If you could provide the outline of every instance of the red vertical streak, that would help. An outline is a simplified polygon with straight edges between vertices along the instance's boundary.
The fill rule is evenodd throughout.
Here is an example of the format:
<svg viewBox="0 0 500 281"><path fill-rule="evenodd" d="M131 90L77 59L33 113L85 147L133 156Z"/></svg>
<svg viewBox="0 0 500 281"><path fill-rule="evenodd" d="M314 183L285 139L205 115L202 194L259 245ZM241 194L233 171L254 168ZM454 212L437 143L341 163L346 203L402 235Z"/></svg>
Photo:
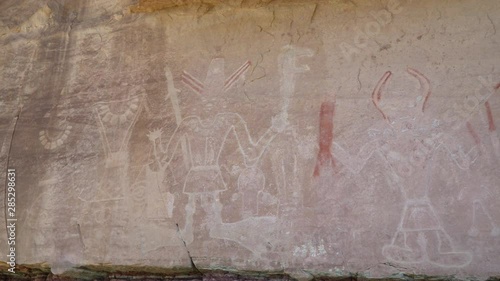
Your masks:
<svg viewBox="0 0 500 281"><path fill-rule="evenodd" d="M388 71L387 71L380 80L374 90L372 94L372 101L374 105L377 109L382 115L384 119L384 120L388 121L388 119L386 115L379 106L379 103L382 97L382 90L385 86L387 82L392 75L392 72Z"/></svg>
<svg viewBox="0 0 500 281"><path fill-rule="evenodd" d="M486 101L485 104L486 109L487 113L487 116L489 124L489 131L492 132L496 130L496 127L494 121L493 116L490 105L488 101Z"/></svg>
<svg viewBox="0 0 500 281"><path fill-rule="evenodd" d="M499 83L495 86L495 90L496 90L500 89L500 83Z"/></svg>
<svg viewBox="0 0 500 281"><path fill-rule="evenodd" d="M331 147L333 139L333 121L335 106L335 102L323 102L321 106L320 114L319 137L319 150L316 164L314 172L314 176L316 177L320 175L320 168L326 165L328 165L332 167L335 166L334 160L331 151Z"/></svg>
<svg viewBox="0 0 500 281"><path fill-rule="evenodd" d="M469 122L466 123L466 124L468 131L472 137L473 137L476 144L476 145L480 144L480 139L479 137L472 126L473 125Z"/></svg>

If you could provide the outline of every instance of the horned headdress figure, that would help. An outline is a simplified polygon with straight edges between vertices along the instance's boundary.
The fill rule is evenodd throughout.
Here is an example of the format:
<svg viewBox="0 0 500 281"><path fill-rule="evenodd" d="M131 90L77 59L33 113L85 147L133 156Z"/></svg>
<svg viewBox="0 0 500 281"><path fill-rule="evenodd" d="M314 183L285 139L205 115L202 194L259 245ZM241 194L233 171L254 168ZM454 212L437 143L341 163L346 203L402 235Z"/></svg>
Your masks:
<svg viewBox="0 0 500 281"><path fill-rule="evenodd" d="M421 107L416 106L416 104L413 106L416 108L423 114L425 111L429 98L431 94L430 85L428 78L418 71L412 68L408 68L407 71L408 73L418 79L421 89L422 93L417 99L417 103L420 102L422 103ZM387 71L382 77L379 81L374 90L372 94L372 100L374 105L381 114L386 121L390 122L392 116L388 116L381 106L382 94L384 88L391 77L393 72Z"/></svg>

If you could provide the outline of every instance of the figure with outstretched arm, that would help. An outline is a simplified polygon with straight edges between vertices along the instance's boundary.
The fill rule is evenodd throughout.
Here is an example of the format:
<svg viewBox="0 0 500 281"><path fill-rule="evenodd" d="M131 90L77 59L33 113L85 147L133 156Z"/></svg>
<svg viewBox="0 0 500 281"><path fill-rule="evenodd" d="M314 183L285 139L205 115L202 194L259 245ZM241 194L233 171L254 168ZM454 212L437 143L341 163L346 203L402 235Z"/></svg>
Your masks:
<svg viewBox="0 0 500 281"><path fill-rule="evenodd" d="M455 163L462 169L466 169L475 159L475 147L466 154L460 146L451 148L449 144L456 143L443 137L442 132L437 132L435 123L426 124L425 111L428 106L431 93L429 80L417 70L409 68L407 73L416 78L420 86L421 94L413 106L403 108L399 111L387 112L382 106L383 90L393 74L389 71L385 73L376 86L372 94L372 102L381 115L386 128L380 135L378 140L373 140L364 145L356 155L352 155L336 142L332 142L334 158L342 163L353 173L359 173L363 168L374 152L387 164L388 171L401 191L404 199L404 204L400 221L396 231L390 243L383 247L382 253L389 261L405 264L428 262L440 267L461 267L470 263L472 258L470 253L456 250L441 223L428 196L430 183L428 179L432 178L433 166L435 152L441 147L445 147ZM391 108L399 108L395 105Z"/></svg>
<svg viewBox="0 0 500 281"><path fill-rule="evenodd" d="M175 154L180 150L182 138L187 140L187 155L183 155L183 159L188 159L188 172L183 183L183 192L188 195L188 202L186 209L185 239L189 240L193 238L192 233L193 216L196 210L196 199L209 200L210 204L202 204L202 206L213 206L205 212L220 211L219 193L227 189L226 184L223 179L219 162L221 153L228 137L233 133L247 166L251 166L258 161L271 141L286 127L286 120L274 117L271 126L256 142L251 136L246 123L241 116L235 113L218 113L211 122L204 121L196 116L187 117L183 119L170 138L166 145L161 145L161 131L154 131L149 134L153 144L153 153L160 170L164 171L171 165ZM220 219L221 213L211 216Z"/></svg>
<svg viewBox="0 0 500 281"><path fill-rule="evenodd" d="M334 159L341 163L354 174L358 174L363 169L367 162L373 155L377 151L383 154L383 150L378 150L383 143L378 139L375 139L368 142L361 147L357 154L352 154L336 142L332 142L333 148L332 147ZM442 146L447 152L447 154L454 163L461 169L466 170L477 159L478 153L478 148L475 146L470 149L466 154L461 146L457 146L443 145L446 141L440 140L436 147L437 148Z"/></svg>
<svg viewBox="0 0 500 281"><path fill-rule="evenodd" d="M372 140L361 147L357 155L352 155L347 151L339 144L333 141L333 154L336 160L340 162L349 169L352 173L357 174L363 169L367 162L372 156L376 150L379 144L377 140Z"/></svg>
<svg viewBox="0 0 500 281"><path fill-rule="evenodd" d="M153 147L153 152L162 156L156 157L156 161L160 162L162 168L166 168L171 162L180 145L183 137L188 138L188 142L189 150L187 159L192 165L190 169L197 166L218 165L218 159L227 138L233 133L244 159L246 166L252 166L262 155L267 147L276 136L279 133L284 130L286 124L286 120L282 120L279 116L273 118L271 127L256 141L252 138L245 121L237 113L221 113L216 115L214 122L209 126L204 126L202 120L195 116L184 118L172 135L168 143L162 146L160 137L155 139ZM204 145L202 151L192 145L193 141ZM196 139L199 138L203 139L203 143Z"/></svg>
<svg viewBox="0 0 500 281"><path fill-rule="evenodd" d="M472 146L466 153L462 145L456 144L456 141L452 137L448 135L443 135L439 140L439 146L442 146L446 151L449 157L460 169L464 170L468 170L471 165L475 162L479 155L479 149L477 145Z"/></svg>
<svg viewBox="0 0 500 281"><path fill-rule="evenodd" d="M205 225L211 238L233 240L255 253L256 247L238 235L238 229L222 222L222 205L219 199L221 192L226 191L227 187L221 172L221 163L224 159L226 145L231 138L231 148L234 143L243 158L244 170L239 172L240 176L250 169L258 170L258 163L268 147L278 134L284 131L287 126L289 101L294 91L296 74L308 71L308 67L297 62L297 58L312 56L312 50L289 46L283 49L283 53L280 57L281 78L280 93L283 98L282 106L280 112L271 120L269 128L256 136L255 132L251 132L245 120L237 113L220 111L225 109L227 97L220 98L220 95L228 91L244 74L251 64L249 60L228 78L224 78L224 59L219 57L213 59L209 66L205 81L201 82L197 77L184 70L181 78L183 83L197 94L202 106L201 110L194 110L197 115L178 119L180 115L173 111L176 118L176 128L167 139L162 138L163 132L159 130L151 132L149 137L153 144L152 155L154 163L163 179L166 168L186 167L187 173L182 180L182 191L189 198L186 207L186 221L184 229L179 229L188 245L193 240L193 224ZM266 220L270 218L251 217L247 220L239 221L243 225L251 226L254 221L260 219ZM205 211L199 215L195 215L198 205ZM179 103L172 103L174 109L179 107ZM241 186L249 186L248 181L241 183ZM254 128L263 128L262 124L256 124ZM174 93L175 88L168 91Z"/></svg>

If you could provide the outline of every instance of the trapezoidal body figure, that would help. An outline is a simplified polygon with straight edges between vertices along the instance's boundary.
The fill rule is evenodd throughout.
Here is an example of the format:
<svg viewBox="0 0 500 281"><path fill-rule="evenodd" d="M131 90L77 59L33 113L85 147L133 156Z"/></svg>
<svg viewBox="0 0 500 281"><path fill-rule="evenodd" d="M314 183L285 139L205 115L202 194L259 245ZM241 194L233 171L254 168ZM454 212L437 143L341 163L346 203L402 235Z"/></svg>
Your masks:
<svg viewBox="0 0 500 281"><path fill-rule="evenodd" d="M222 175L220 162L223 150L229 138L234 138L243 157L245 166L251 167L259 160L274 137L285 128L286 122L279 117L274 118L271 126L257 139L253 138L245 121L238 113L226 112L225 98L220 96L230 89L237 80L242 77L250 65L249 60L233 73L229 78L224 77L224 58L214 58L210 64L204 83L185 71L182 75L182 80L185 85L198 95L204 105L200 114L180 118L180 112L178 105L174 105L174 112L179 112L176 116L177 127L171 136L167 138L167 142L162 142L163 130L153 130L148 136L153 144L154 161L161 171L171 168L175 154L181 152L184 165L187 169L187 173L181 182L183 194L187 195L188 201L185 207L185 221L183 229L179 229L184 241L189 245L194 239L194 224L201 223L207 225L210 237L232 240L240 244L244 243L233 237L231 230L222 220L222 204L220 200L220 193L228 189L227 185ZM205 214L205 220L195 222L194 218L197 211L197 206L201 206ZM249 220L261 220L270 219L270 223L275 223L275 218L262 217ZM168 92L171 100L178 90L171 88ZM248 221L249 225L253 225L266 222Z"/></svg>
<svg viewBox="0 0 500 281"><path fill-rule="evenodd" d="M393 74L388 70L380 80L372 93L372 101L384 120L382 128L369 130L369 134L373 139L364 145L357 155L350 155L339 143L333 142L333 153L336 159L354 173L359 173L372 155L378 155L388 169L387 175L402 193L404 204L401 217L397 229L392 238L391 242L383 247L382 254L390 261L405 264L411 264L427 262L438 267L463 267L471 262L473 256L468 252L456 250L451 238L443 227L429 197L429 191L434 167L433 162L438 150L444 149L454 163L462 169L466 169L475 160L477 149L473 146L466 154L462 147L443 133L439 125L439 120L429 118L424 114L431 95L429 79L415 69L408 68L408 73L419 81L421 94L407 104L403 103L409 99L388 99L382 104L383 90Z"/></svg>

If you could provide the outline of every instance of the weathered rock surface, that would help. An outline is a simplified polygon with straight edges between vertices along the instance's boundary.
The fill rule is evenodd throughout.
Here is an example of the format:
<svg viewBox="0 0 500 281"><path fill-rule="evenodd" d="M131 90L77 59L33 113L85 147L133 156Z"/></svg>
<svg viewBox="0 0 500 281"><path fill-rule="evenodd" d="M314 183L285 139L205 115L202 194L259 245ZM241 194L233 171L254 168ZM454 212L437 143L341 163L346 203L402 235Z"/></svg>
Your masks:
<svg viewBox="0 0 500 281"><path fill-rule="evenodd" d="M100 264L205 270L222 269L286 273L303 281L318 276L394 277L410 274L483 278L500 275L500 141L497 127L500 120L500 32L500 6L496 0L431 1L391 0L272 1L258 0L23 1L5 0L0 3L0 145L1 170L16 169L16 264L48 264L55 275L77 267ZM0 242L0 260L9 261L9 231L2 227ZM1 224L10 224L7 183L3 196ZM8 183L3 171L0 180Z"/></svg>

